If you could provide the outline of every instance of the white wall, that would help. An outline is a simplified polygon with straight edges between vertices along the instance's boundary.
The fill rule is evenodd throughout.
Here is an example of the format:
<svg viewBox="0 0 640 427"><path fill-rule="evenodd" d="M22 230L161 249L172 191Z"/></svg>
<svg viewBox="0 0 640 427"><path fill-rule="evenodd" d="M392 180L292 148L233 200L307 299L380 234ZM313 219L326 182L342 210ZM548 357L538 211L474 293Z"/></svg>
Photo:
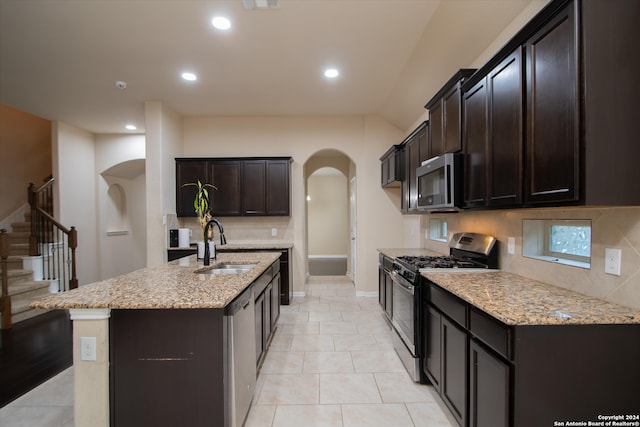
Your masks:
<svg viewBox="0 0 640 427"><path fill-rule="evenodd" d="M146 211L147 233L147 267L161 264L167 261L168 234L167 215L175 214L175 157L182 157L182 122L180 117L161 103L155 102L145 102L146 154Z"/></svg>
<svg viewBox="0 0 640 427"><path fill-rule="evenodd" d="M307 202L308 238L308 255L347 255L349 251L350 236L349 231L349 201L347 177L333 168L335 175L322 174L317 172L311 175L307 181L307 195L311 198Z"/></svg>
<svg viewBox="0 0 640 427"><path fill-rule="evenodd" d="M293 160L291 171L292 189L292 214L284 234L292 237L294 271L293 276L294 292L303 292L306 257L304 246L305 214L305 198L303 165L316 152L327 149L334 149L347 155L354 163L357 176L357 213L358 229L357 252L357 291L367 293L377 292L377 248L392 245L400 247L403 243L402 216L394 201L386 196L380 185L380 157L390 145L402 139L402 131L378 116L352 116L348 117L188 117L183 120L183 155L189 157L262 156L291 156ZM234 240L234 221L223 220L229 239Z"/></svg>
<svg viewBox="0 0 640 427"><path fill-rule="evenodd" d="M98 280L97 248L95 243L97 238L97 212L94 134L61 122L54 122L52 128L52 145L53 175L57 182L54 193L55 207L55 216L60 223L68 227L75 226L78 232L78 248L76 252L77 275L80 286Z"/></svg>
<svg viewBox="0 0 640 427"><path fill-rule="evenodd" d="M96 157L98 212L98 275L101 280L130 272L146 266L146 185L144 160L145 156L145 135L96 135ZM122 198L121 213L111 199L110 192Z"/></svg>

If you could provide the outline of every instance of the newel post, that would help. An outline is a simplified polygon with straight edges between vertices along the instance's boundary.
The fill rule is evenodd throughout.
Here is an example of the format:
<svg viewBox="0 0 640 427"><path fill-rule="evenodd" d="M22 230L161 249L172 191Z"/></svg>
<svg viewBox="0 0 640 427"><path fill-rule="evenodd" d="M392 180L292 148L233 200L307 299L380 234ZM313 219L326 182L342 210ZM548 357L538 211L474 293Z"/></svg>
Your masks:
<svg viewBox="0 0 640 427"><path fill-rule="evenodd" d="M69 289L76 289L78 286L78 281L76 271L76 257L75 253L77 246L77 231L75 227L71 225L69 233L68 240L69 247L71 251L71 277L69 283Z"/></svg>
<svg viewBox="0 0 640 427"><path fill-rule="evenodd" d="M37 234L37 216L36 212L37 202L37 188L34 183L30 183L28 187L28 197L27 199L30 206L31 217L30 221L29 254L31 256L35 256L39 255L38 241Z"/></svg>
<svg viewBox="0 0 640 427"><path fill-rule="evenodd" d="M11 301L8 292L8 264L7 262L9 254L9 241L7 231L6 229L0 229L0 266L2 269L2 279L0 296L1 328L3 329L7 329L11 328Z"/></svg>

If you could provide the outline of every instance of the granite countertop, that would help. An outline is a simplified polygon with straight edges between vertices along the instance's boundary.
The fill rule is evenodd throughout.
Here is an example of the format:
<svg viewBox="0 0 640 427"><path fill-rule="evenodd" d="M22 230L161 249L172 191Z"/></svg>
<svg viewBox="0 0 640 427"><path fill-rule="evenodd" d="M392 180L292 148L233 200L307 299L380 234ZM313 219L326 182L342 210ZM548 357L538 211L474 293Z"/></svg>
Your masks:
<svg viewBox="0 0 640 427"><path fill-rule="evenodd" d="M588 296L569 290L510 273L497 271L493 272L467 273L423 272L422 275L436 284L497 319L508 325L611 324L640 324L640 311Z"/></svg>
<svg viewBox="0 0 640 427"><path fill-rule="evenodd" d="M443 288L495 318L508 325L545 325L568 324L640 324L640 311L542 282L507 272L482 270L482 272L423 272L422 275ZM443 255L426 249L386 248L377 250L392 259L402 256Z"/></svg>
<svg viewBox="0 0 640 427"><path fill-rule="evenodd" d="M109 309L170 309L223 308L244 290L280 257L280 253L270 252L247 252L243 253L219 253L216 260L211 260L211 267L221 263L242 264L256 264L256 267L245 273L217 275L193 273L203 267L203 260L196 260L196 254L158 266L139 270L131 273L80 287L71 291L51 295L30 304L32 308L55 309L102 308Z"/></svg>

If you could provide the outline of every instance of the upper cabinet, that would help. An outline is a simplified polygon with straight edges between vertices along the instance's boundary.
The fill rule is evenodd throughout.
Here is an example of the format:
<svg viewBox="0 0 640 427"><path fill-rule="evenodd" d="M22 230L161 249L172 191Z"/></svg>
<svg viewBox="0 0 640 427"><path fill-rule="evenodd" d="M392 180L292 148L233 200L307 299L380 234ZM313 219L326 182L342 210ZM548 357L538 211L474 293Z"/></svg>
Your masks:
<svg viewBox="0 0 640 427"><path fill-rule="evenodd" d="M176 207L178 216L195 216L193 205L193 188L181 186L185 183L199 181L215 185L217 189L209 191L213 215L218 217L229 216L290 216L290 166L291 158L236 158L176 159Z"/></svg>
<svg viewBox="0 0 640 427"><path fill-rule="evenodd" d="M537 15L500 51L463 84L463 143L465 178L465 208L558 206L569 205L640 205L640 170L635 164L640 155L640 145L636 141L637 102L640 92L636 77L640 71L640 58L629 53L635 50L634 41L640 39L640 28L633 17L640 16L640 2L621 0L553 0Z"/></svg>
<svg viewBox="0 0 640 427"><path fill-rule="evenodd" d="M487 75L472 78L464 86L463 106L465 111L463 130L464 160L464 206L468 208L514 206L522 203L523 99L523 82L522 49L518 47L501 62L488 71Z"/></svg>
<svg viewBox="0 0 640 427"><path fill-rule="evenodd" d="M471 76L476 70L474 69L459 69L450 79L425 106L429 111L429 140L428 138L429 152L427 158L435 157L445 153L453 153L462 150L462 127L463 115L461 86L467 78Z"/></svg>
<svg viewBox="0 0 640 427"><path fill-rule="evenodd" d="M569 4L525 42L524 47L526 54L526 89L527 97L526 120L527 125L526 136L526 202L532 204L552 202L578 202L580 197L579 190L580 155L579 80L577 56L576 21L576 8L574 4Z"/></svg>
<svg viewBox="0 0 640 427"><path fill-rule="evenodd" d="M381 166L381 187L399 187L403 178L404 167L403 160L403 151L401 145L394 145L380 158Z"/></svg>
<svg viewBox="0 0 640 427"><path fill-rule="evenodd" d="M417 208L417 200L418 196L417 187L416 169L421 165L421 162L429 158L428 153L427 146L429 123L425 121L421 124L402 142L405 173L401 185L402 190L401 201L401 209L403 213L418 213Z"/></svg>

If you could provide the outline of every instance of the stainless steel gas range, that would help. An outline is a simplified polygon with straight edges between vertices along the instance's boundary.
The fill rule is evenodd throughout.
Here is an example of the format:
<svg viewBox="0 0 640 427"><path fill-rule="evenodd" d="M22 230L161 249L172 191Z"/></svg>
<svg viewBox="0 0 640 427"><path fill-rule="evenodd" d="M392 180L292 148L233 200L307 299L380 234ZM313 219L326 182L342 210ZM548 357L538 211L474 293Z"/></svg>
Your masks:
<svg viewBox="0 0 640 427"><path fill-rule="evenodd" d="M467 269L477 269L484 270L497 268L498 258L496 239L490 236L473 233L456 233L449 242L450 256L399 256L393 262L391 275L393 283L392 290L392 312L391 321L394 331L394 347L408 372L414 381L426 381L421 369L421 360L423 356L423 314L421 309L424 291L421 286L421 272L439 269L450 269L447 271L471 271Z"/></svg>

